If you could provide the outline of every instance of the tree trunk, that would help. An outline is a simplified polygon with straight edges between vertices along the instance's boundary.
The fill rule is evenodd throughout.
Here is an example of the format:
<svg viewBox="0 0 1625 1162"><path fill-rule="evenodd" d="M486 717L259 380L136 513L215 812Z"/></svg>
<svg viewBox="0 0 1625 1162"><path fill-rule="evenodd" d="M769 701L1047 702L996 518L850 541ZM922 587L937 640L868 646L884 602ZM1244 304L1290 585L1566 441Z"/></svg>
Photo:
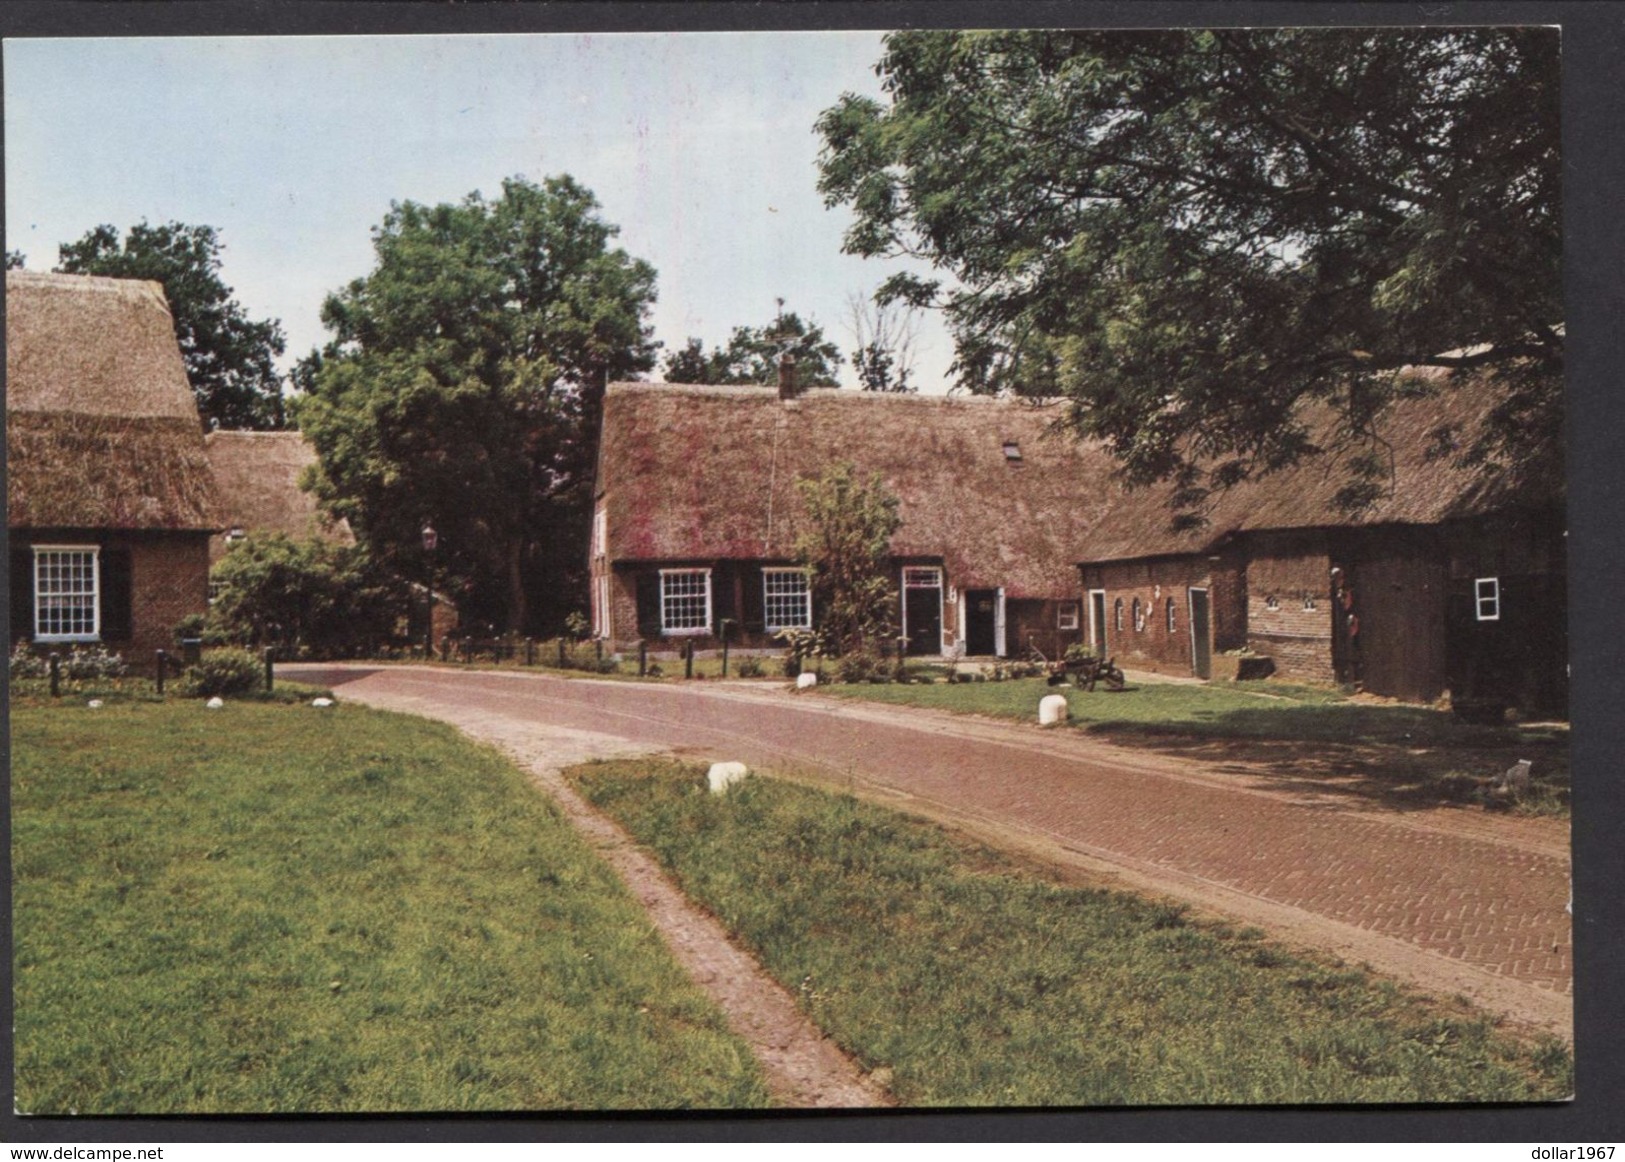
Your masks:
<svg viewBox="0 0 1625 1162"><path fill-rule="evenodd" d="M508 600L507 605L507 631L514 634L524 634L527 615L527 602L521 567L523 545L520 538L516 537L508 542L506 553L507 563Z"/></svg>

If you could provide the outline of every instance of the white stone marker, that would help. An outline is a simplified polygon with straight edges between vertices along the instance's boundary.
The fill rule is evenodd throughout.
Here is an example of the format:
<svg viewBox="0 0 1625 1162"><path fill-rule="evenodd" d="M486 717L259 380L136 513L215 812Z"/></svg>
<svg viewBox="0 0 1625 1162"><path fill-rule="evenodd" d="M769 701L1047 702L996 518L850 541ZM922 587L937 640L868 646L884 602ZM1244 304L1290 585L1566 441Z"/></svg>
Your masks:
<svg viewBox="0 0 1625 1162"><path fill-rule="evenodd" d="M731 786L742 781L750 775L746 765L736 761L711 764L707 776L709 789L712 794L723 794Z"/></svg>
<svg viewBox="0 0 1625 1162"><path fill-rule="evenodd" d="M1039 705L1039 724L1045 726L1053 725L1066 721L1069 716L1069 709L1067 701L1063 695L1051 694L1042 698Z"/></svg>
<svg viewBox="0 0 1625 1162"><path fill-rule="evenodd" d="M323 708L334 706L334 700L324 697L316 697L311 703L312 707Z"/></svg>
<svg viewBox="0 0 1625 1162"><path fill-rule="evenodd" d="M213 696L205 704L207 709L219 709L224 706L224 702L222 698L218 696Z"/></svg>
<svg viewBox="0 0 1625 1162"><path fill-rule="evenodd" d="M796 685L797 689L804 689L816 686L818 680L816 672L804 672L799 674L796 680Z"/></svg>
<svg viewBox="0 0 1625 1162"><path fill-rule="evenodd" d="M87 706L92 709L100 709L104 704L102 699L92 699L88 701Z"/></svg>

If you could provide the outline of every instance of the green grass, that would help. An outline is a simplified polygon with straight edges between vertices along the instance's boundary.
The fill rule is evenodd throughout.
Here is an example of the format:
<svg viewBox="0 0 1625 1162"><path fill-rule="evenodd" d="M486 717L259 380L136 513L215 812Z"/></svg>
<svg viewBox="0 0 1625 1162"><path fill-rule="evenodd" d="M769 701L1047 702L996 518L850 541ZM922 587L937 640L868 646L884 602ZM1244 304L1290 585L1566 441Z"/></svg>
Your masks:
<svg viewBox="0 0 1625 1162"><path fill-rule="evenodd" d="M820 689L834 696L1036 722L1038 702L1049 693L1063 693L1068 700L1071 727L1120 740L1189 751L1191 742L1301 744L1302 753L1276 756L1296 774L1338 775L1332 747L1380 748L1386 755L1374 761L1368 754L1358 764L1358 774L1372 778L1382 794L1412 802L1422 800L1481 802L1498 807L1510 805L1488 796L1489 780L1520 757L1533 760L1534 788L1517 806L1529 814L1562 814L1567 812L1569 781L1568 731L1559 727L1479 726L1462 723L1446 711L1417 706L1352 701L1335 690L1264 682L1205 685L1178 683L1133 683L1123 692L1047 686L1042 678L950 684L831 685ZM1212 749L1195 757L1214 759L1247 757L1241 749L1221 754Z"/></svg>
<svg viewBox="0 0 1625 1162"><path fill-rule="evenodd" d="M1359 970L1293 955L1251 931L1192 921L1179 907L1108 891L1060 885L933 826L853 799L758 776L724 797L708 795L700 768L647 762L593 764L574 773L586 794L655 852L688 893L713 911L795 995L812 1018L867 1068L891 1070L893 1091L904 1104L925 1106L1498 1101L1559 1100L1572 1089L1572 1060L1560 1041L1515 1041L1463 1003L1430 1000Z"/></svg>
<svg viewBox="0 0 1625 1162"><path fill-rule="evenodd" d="M520 770L439 724L342 705L332 709L237 701L211 713L199 703L129 700L90 710L79 700L21 700L12 706L12 822L16 1107L31 1113L117 1114L762 1106L767 1099L756 1062L666 952L644 913Z"/></svg>

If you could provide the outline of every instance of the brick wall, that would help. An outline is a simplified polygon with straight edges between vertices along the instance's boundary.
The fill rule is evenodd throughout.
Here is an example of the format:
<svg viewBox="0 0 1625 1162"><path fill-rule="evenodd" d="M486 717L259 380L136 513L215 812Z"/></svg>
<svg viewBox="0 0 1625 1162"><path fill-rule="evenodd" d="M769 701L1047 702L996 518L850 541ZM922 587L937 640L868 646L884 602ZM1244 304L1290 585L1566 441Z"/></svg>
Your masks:
<svg viewBox="0 0 1625 1162"><path fill-rule="evenodd" d="M207 532L115 532L99 530L11 530L12 566L30 570L32 545L94 545L101 548L104 572L114 554L127 554L129 563L130 631L128 638L105 634L103 644L126 661L135 672L152 673L158 648L176 652L175 627L187 615L207 613L208 539ZM28 606L30 577L22 577L21 605ZM31 628L32 613L27 607L13 614ZM102 581L103 601L109 600L109 577ZM63 643L56 648L67 650L72 643Z"/></svg>
<svg viewBox="0 0 1625 1162"><path fill-rule="evenodd" d="M1333 622L1329 551L1323 534L1316 532L1253 535L1249 540L1246 606L1246 646L1273 660L1279 677L1329 684L1336 680L1332 649Z"/></svg>
<svg viewBox="0 0 1625 1162"><path fill-rule="evenodd" d="M138 538L127 543L131 551L132 583L132 641L124 649L127 662L144 672L151 669L156 649L163 648L175 652L174 628L185 616L207 612L208 548L207 534L175 534ZM111 537L104 543L113 548L120 543Z"/></svg>
<svg viewBox="0 0 1625 1162"><path fill-rule="evenodd" d="M1242 585L1240 571L1233 567L1217 567L1205 555L1089 565L1084 568L1084 590L1105 590L1107 652L1122 667L1188 676L1193 673L1189 596L1191 587L1209 590L1213 634L1216 640L1225 632L1234 632L1235 614L1227 608ZM1136 629L1133 613L1136 600L1144 613L1144 628ZM1117 628L1117 602L1122 601L1122 629ZM1173 628L1169 629L1168 606L1173 601Z"/></svg>

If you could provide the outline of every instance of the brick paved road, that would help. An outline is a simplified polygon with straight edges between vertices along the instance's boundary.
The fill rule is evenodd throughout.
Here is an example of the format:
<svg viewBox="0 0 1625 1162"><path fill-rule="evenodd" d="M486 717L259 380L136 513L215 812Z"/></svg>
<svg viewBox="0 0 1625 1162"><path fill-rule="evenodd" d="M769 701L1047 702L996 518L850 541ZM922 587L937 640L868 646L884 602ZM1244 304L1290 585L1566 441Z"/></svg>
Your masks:
<svg viewBox="0 0 1625 1162"><path fill-rule="evenodd" d="M301 676L341 687L341 696L433 715L436 706L478 704L483 710L798 773L883 795L990 837L1023 837L1029 849L1111 871L1133 886L1154 888L1383 969L1437 991L1466 993L1490 1007L1568 1034L1572 977L1567 841L1559 827L1496 823L1463 811L1402 814L1330 796L1306 800L1231 773L1220 776L1189 760L1112 747L1086 736L916 711L850 704L736 684L653 685L569 680L540 675L389 667L370 671L304 670Z"/></svg>

